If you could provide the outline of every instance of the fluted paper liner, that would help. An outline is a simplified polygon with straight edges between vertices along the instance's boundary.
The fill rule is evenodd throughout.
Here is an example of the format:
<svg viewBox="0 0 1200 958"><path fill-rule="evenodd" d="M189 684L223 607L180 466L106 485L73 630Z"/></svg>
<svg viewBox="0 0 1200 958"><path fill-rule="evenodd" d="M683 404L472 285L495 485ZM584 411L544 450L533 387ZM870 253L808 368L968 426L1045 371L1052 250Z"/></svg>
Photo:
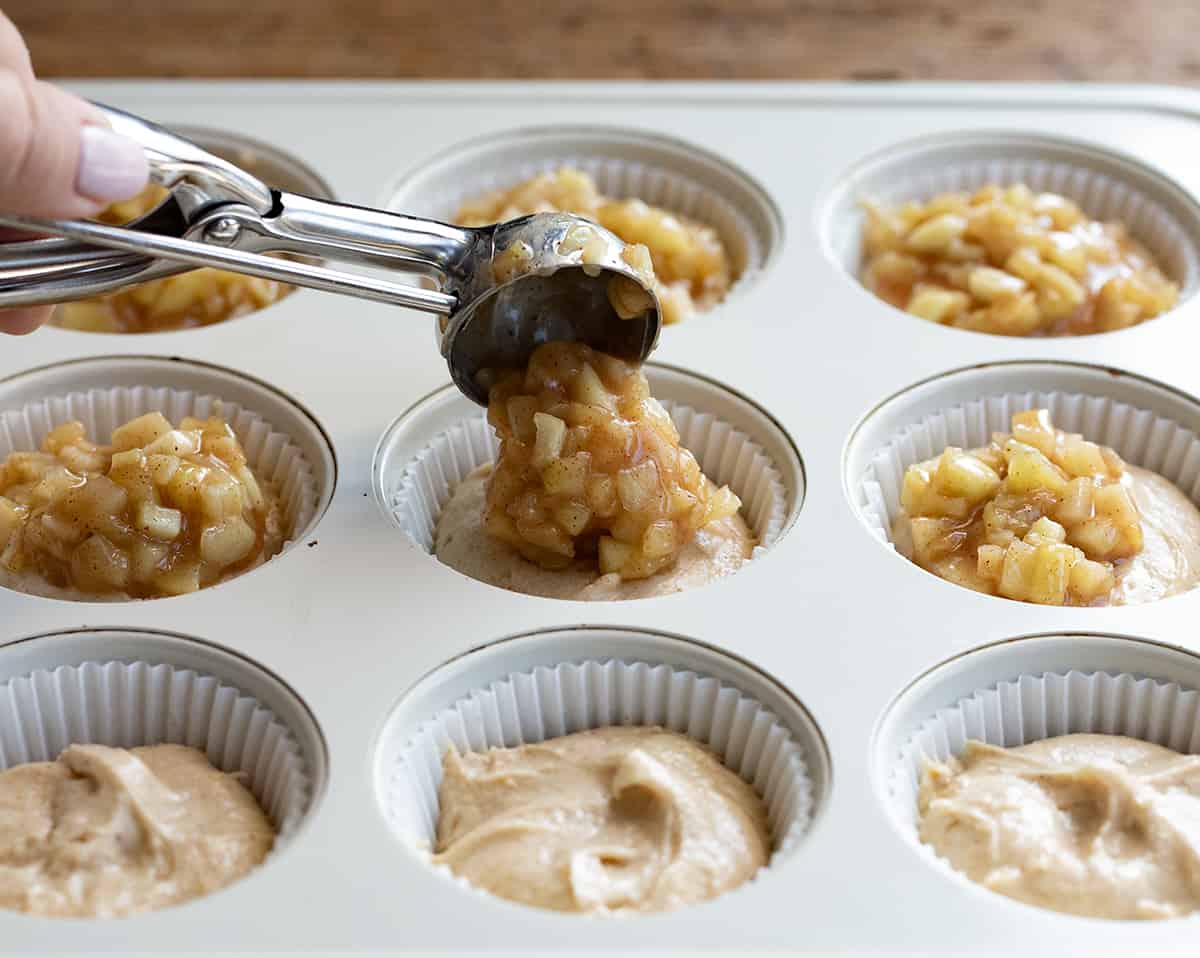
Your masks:
<svg viewBox="0 0 1200 958"><path fill-rule="evenodd" d="M660 401L671 417L680 435L681 444L694 453L704 473L718 485L728 484L742 501L741 513L759 541L751 556L760 557L778 538L787 520L787 495L780 472L761 446L746 434L709 413L664 399ZM459 483L473 470L495 460L500 445L483 411L438 434L407 464L388 503L394 517L411 539L432 554L438 517Z"/></svg>
<svg viewBox="0 0 1200 958"><path fill-rule="evenodd" d="M242 445L251 469L257 477L270 481L285 514L285 550L296 533L305 529L315 516L320 494L311 464L289 436L277 430L252 410L209 394L163 387L121 386L58 395L11 410L0 412L0 463L12 452L39 449L47 433L61 424L75 420L83 423L88 439L103 444L108 442L113 430L132 419L150 412L161 412L174 426L187 415L203 419L217 415L230 424ZM5 583L33 593L38 583L21 579ZM66 596L65 591L47 588L48 593Z"/></svg>
<svg viewBox="0 0 1200 958"><path fill-rule="evenodd" d="M1200 753L1200 692L1169 683L1125 673L1071 671L1063 673L1026 674L975 693L927 718L901 748L886 783L893 814L912 840L932 862L967 881L917 836L917 797L926 760L943 762L961 753L969 739L1001 747L1016 747L1052 737L1080 733L1128 736L1188 754Z"/></svg>
<svg viewBox="0 0 1200 958"><path fill-rule="evenodd" d="M540 129L498 141L494 148L473 148L456 158L438 161L401 179L384 197L387 208L450 222L463 203L567 166L591 175L601 194L617 199L635 198L715 228L729 256L734 279L726 298L762 269L777 244L779 230L774 209L748 185L743 174L726 166L717 158L709 157L703 182L673 165L672 158L688 150L685 145L629 131L593 129L584 131Z"/></svg>
<svg viewBox="0 0 1200 958"><path fill-rule="evenodd" d="M1094 147L1071 147L1072 160L1064 159L1062 146L1032 137L1025 143L1016 143L1015 138L990 141L985 133L971 151L975 154L970 161L951 161L937 149L906 156L894 167L879 166L851 198L856 207L869 198L892 206L910 200L924 202L943 192L972 192L989 183L1003 186L1024 183L1035 192L1054 192L1075 201L1089 218L1104 222L1121 222L1150 253L1166 275L1181 286L1180 301L1194 294L1200 283L1200 251L1184 224L1188 219L1195 228L1196 210L1162 201L1137 182L1148 174L1134 167L1121 176L1104 168L1111 159ZM841 241L835 241L847 270L856 274L861 264L861 237L862 209L842 211L854 222L837 226ZM947 152L957 156L965 144L952 144Z"/></svg>
<svg viewBox="0 0 1200 958"><path fill-rule="evenodd" d="M513 673L466 697L422 723L399 753L384 788L386 812L393 825L419 849L431 849L436 839L443 754L451 747L463 752L530 744L584 730L614 726L662 726L710 746L725 765L751 784L766 804L773 848L772 862L788 852L808 828L813 794L804 755L788 730L775 715L733 687L714 678L664 665L614 660L591 660Z"/></svg>
<svg viewBox="0 0 1200 958"><path fill-rule="evenodd" d="M312 786L308 764L293 733L267 708L217 678L167 664L108 661L38 670L0 684L0 767L54 760L70 744L97 744L125 748L168 743L194 747L204 752L214 767L237 776L252 793L278 832L277 848L290 837L309 806Z"/></svg>
<svg viewBox="0 0 1200 958"><path fill-rule="evenodd" d="M892 524L901 511L900 497L904 472L911 465L938 456L948 445L969 448L987 445L993 432L1010 432L1012 414L1028 409L1047 408L1056 427L1112 448L1126 461L1164 476L1195 502L1200 503L1200 437L1173 420L1102 396L1060 392L1029 391L994 394L926 416L895 434L888 443L874 452L858 485L856 499L862 518L879 541L890 545Z"/></svg>

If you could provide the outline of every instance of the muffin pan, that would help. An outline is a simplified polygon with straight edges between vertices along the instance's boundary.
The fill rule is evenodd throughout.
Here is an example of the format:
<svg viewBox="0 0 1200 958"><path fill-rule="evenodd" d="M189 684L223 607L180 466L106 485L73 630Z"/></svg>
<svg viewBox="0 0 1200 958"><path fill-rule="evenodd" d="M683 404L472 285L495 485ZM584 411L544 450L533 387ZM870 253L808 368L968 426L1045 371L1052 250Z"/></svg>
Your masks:
<svg viewBox="0 0 1200 958"><path fill-rule="evenodd" d="M583 604L518 595L465 578L430 558L422 533L395 516L395 495L410 466L446 434L481 416L451 390L425 315L303 290L237 322L139 337L48 329L0 344L0 419L39 404L60 416L63 397L156 387L219 398L260 419L302 453L312 477L311 508L286 552L250 573L192 595L135 603L74 602L0 590L0 684L24 681L24 703L48 729L44 750L85 731L48 714L40 683L63 667L191 670L260 703L293 738L308 786L296 827L262 868L214 896L120 922L53 921L0 912L0 934L12 951L379 950L801 948L963 953L982 943L1035 953L1056 942L1137 953L1192 943L1199 918L1136 924L1080 919L1023 906L968 884L914 842L911 820L912 746L918 740L951 749L977 719L1008 743L1058 730L1025 689L1097 683L1091 703L1056 713L1200 749L1194 701L1200 686L1199 592L1125 609L1042 608L967 592L897 557L869 512L887 500L879 455L984 426L960 411L1038 393L1056 397L1110 443L1128 426L1129 459L1161 469L1195 494L1200 305L1191 297L1165 316L1120 332L1068 339L1003 339L914 322L874 297L853 279L857 195L921 189L1015 164L1078 199L1090 214L1119 210L1188 293L1197 281L1200 175L1190 157L1200 115L1196 93L1129 88L1055 88L556 85L202 84L80 83L80 92L169 124L248 135L301 158L344 199L446 214L459 193L578 157L617 195L633 184L730 234L746 281L719 307L665 330L649 374L664 397L745 433L779 477L750 508L778 528L774 542L735 575L691 592L633 602ZM458 721L473 747L514 730L476 723L490 691L531 681L591 691L620 673L649 695L683 681L692 735L713 734L718 691L755 704L788 739L766 737L807 784L807 824L788 830L771 865L743 888L701 906L629 920L598 921L522 908L470 890L429 868L417 846L430 812L398 814L405 756L441 721ZM571 728L606 720L657 721L664 715L571 695L559 696ZM729 759L767 795L781 786L733 754ZM1173 683L1169 710L1149 701Z"/></svg>

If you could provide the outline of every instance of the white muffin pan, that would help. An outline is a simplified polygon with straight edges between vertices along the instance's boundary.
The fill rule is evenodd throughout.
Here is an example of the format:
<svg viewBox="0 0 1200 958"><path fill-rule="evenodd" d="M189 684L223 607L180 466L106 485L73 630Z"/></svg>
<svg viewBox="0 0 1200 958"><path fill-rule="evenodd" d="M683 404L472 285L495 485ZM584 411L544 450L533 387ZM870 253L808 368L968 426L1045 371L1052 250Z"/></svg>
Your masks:
<svg viewBox="0 0 1200 958"><path fill-rule="evenodd" d="M152 694L141 724L116 725L93 697L76 713L41 700L74 668L94 683L123 669L153 684L200 681L268 713L244 727L277 728L297 789L274 784L289 834L265 865L217 895L123 921L58 921L0 912L0 936L9 952L126 952L672 949L964 952L986 947L1034 953L1071 947L1137 953L1194 946L1200 918L1142 924L1077 919L1018 904L970 885L920 848L912 831L913 750L948 751L974 730L1013 742L1098 723L1196 747L1194 691L1200 689L1199 591L1138 608L1046 609L972 593L928 575L886 544L887 469L952 434L971 437L1020 396L1049 396L1130 456L1195 484L1200 305L1191 297L1167 316L1121 332L1070 339L1009 339L932 326L884 305L855 281L860 195L895 198L1012 170L1073 195L1094 215L1123 214L1189 294L1200 274L1200 170L1191 157L1200 125L1200 94L1162 89L946 86L77 83L79 92L169 124L245 135L298 157L343 200L445 214L464 188L507 186L513 176L577 157L617 196L634 187L743 236L731 241L747 279L723 306L665 330L650 373L665 398L744 432L777 473L750 520L775 539L737 574L698 590L639 602L580 603L517 595L461 576L430 557L420 526L397 514L395 494L422 454L478 414L452 392L424 314L302 290L258 313L203 329L134 337L49 329L0 343L0 420L38 405L51 418L118 387L224 400L288 439L309 477L289 549L255 571L194 595L135 603L75 602L0 589L0 691L20 689L20 714L0 715L0 744L22 729L42 729L38 757L71 737L200 735L169 694ZM411 756L427 776L440 734L476 747L533 729L485 720L490 708L533 709L541 735L604 721L664 721L702 738L721 734L706 702L742 701L790 774L763 775L756 746L719 750L773 802L786 779L797 798L776 816L789 823L771 865L745 886L714 901L663 915L605 922L523 908L471 890L431 869L419 843L429 835L433 781L403 778ZM1094 706L1034 707L1031 689L1097 683ZM250 758L236 721L203 740L229 769ZM521 704L525 681L560 690L555 701ZM593 699L600 678L621 688L643 691ZM1154 705L1159 687L1174 685L1169 705Z"/></svg>

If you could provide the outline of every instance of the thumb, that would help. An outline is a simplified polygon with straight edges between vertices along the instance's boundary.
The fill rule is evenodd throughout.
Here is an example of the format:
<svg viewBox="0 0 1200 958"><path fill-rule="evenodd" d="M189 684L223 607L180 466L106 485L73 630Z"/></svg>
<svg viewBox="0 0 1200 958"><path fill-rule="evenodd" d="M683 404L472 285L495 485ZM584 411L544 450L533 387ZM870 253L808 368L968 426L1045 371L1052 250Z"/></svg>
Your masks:
<svg viewBox="0 0 1200 958"><path fill-rule="evenodd" d="M147 183L148 167L141 146L111 131L98 111L82 100L54 86L8 70L0 69L0 209L19 214L68 218L92 216L110 202L128 198L139 192Z"/></svg>

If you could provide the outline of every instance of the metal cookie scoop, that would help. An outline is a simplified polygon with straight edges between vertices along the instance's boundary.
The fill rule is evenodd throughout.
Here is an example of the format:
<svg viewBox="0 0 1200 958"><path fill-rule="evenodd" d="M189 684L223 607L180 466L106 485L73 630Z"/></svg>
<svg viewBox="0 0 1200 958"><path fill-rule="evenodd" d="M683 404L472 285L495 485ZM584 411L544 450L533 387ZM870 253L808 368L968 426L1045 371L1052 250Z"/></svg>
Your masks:
<svg viewBox="0 0 1200 958"><path fill-rule="evenodd" d="M154 124L112 108L102 107L114 129L143 145L153 180L172 191L164 204L125 227L0 214L0 225L61 237L0 245L0 308L57 303L90 297L204 265L439 314L439 341L454 381L469 398L486 405L489 369L523 366L536 346L551 340L574 340L619 357L640 362L655 348L661 324L659 303L646 274L624 259L625 244L611 232L571 214L544 213L486 227L465 228L391 212L328 201L271 188L243 169ZM439 290L392 281L378 269L426 272L440 283ZM345 271L265 254L279 252L377 268L376 273Z"/></svg>

